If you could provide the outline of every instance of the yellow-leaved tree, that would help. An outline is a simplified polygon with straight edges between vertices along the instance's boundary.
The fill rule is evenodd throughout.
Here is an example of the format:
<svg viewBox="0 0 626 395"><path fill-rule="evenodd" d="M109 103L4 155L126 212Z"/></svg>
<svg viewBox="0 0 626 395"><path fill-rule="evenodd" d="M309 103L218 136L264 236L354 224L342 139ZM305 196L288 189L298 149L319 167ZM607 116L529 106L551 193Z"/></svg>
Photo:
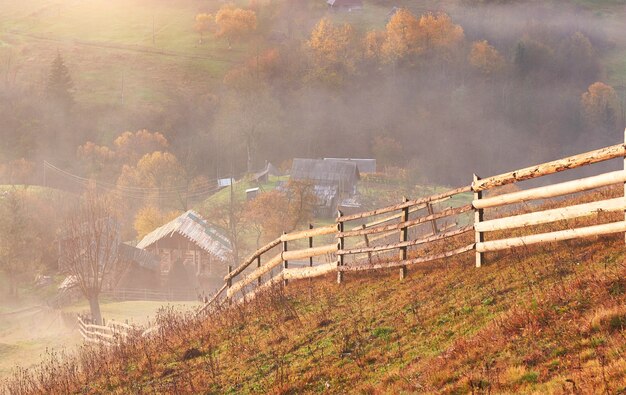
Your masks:
<svg viewBox="0 0 626 395"><path fill-rule="evenodd" d="M161 207L164 204L180 203L181 207L186 208L187 182L186 172L176 157L176 156L168 152L156 151L144 155L135 166L124 165L117 182L117 186L119 190L123 191L125 195L136 197L143 200L147 200Z"/></svg>
<svg viewBox="0 0 626 395"><path fill-rule="evenodd" d="M453 23L448 14L444 13L426 13L418 18L406 9L399 9L392 17L386 27L386 37L381 47L382 54L387 62L395 62L412 56L425 54L436 55L446 58L464 41L464 32L462 27Z"/></svg>
<svg viewBox="0 0 626 395"><path fill-rule="evenodd" d="M199 34L199 44L203 44L203 35L210 30L211 24L214 20L213 15L205 13L200 13L196 15L195 20L194 28Z"/></svg>
<svg viewBox="0 0 626 395"><path fill-rule="evenodd" d="M231 5L223 5L215 16L215 21L217 28L216 35L217 37L226 39L226 40L230 49L233 43L249 36L257 27L257 17L255 11L238 8Z"/></svg>
<svg viewBox="0 0 626 395"><path fill-rule="evenodd" d="M341 81L346 74L350 74L354 72L356 68L357 52L354 43L355 35L354 30L350 24L345 24L338 26L334 25L328 18L322 18L312 30L310 38L307 42L308 47L315 67L314 72L314 77L323 80L335 82Z"/></svg>
<svg viewBox="0 0 626 395"><path fill-rule="evenodd" d="M471 65L485 75L489 76L497 73L503 69L505 65L505 61L501 54L485 40L473 42L469 57L469 61Z"/></svg>
<svg viewBox="0 0 626 395"><path fill-rule="evenodd" d="M596 82L589 86L587 92L583 93L581 97L581 106L584 118L591 127L600 127L608 132L615 128L619 111L619 101L614 88L601 82Z"/></svg>
<svg viewBox="0 0 626 395"><path fill-rule="evenodd" d="M154 230L179 216L180 212L175 210L167 212L163 212L158 208L152 205L148 205L141 208L136 214L133 225L137 235L137 239L140 240L146 235Z"/></svg>

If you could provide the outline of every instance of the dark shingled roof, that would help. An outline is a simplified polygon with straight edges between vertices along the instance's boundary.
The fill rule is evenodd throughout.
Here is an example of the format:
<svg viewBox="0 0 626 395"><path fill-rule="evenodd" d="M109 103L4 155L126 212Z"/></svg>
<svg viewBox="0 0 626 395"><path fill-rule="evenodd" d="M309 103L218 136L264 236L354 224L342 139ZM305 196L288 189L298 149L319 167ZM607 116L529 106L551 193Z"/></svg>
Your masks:
<svg viewBox="0 0 626 395"><path fill-rule="evenodd" d="M159 258L155 255L147 251L122 243L120 245L119 252L120 258L130 261L135 262L141 267L151 270L158 270L160 266L160 262Z"/></svg>
<svg viewBox="0 0 626 395"><path fill-rule="evenodd" d="M319 184L328 184L337 185L341 184L346 186L355 184L360 178L358 167L355 162L337 161L328 161L316 159L310 159L294 158L291 170L291 178L295 180L305 180L312 181Z"/></svg>
<svg viewBox="0 0 626 395"><path fill-rule="evenodd" d="M360 173L376 173L377 170L376 159L368 159L346 158L324 158L324 160L329 161L337 161L352 162L356 163L358 169Z"/></svg>

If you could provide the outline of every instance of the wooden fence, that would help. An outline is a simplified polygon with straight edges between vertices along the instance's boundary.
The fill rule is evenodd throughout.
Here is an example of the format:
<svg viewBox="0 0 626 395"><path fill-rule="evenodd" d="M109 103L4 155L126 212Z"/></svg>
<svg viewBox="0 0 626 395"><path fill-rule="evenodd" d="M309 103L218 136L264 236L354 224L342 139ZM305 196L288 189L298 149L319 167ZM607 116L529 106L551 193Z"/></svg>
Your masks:
<svg viewBox="0 0 626 395"><path fill-rule="evenodd" d="M415 200L404 199L398 204L369 211L348 215L339 212L335 225L287 233L259 249L225 277L223 286L197 314L204 312L217 301L251 298L258 291L281 282L287 284L289 280L312 278L336 272L338 282L342 283L345 273L398 267L401 280L407 275L407 267L474 251L476 268L482 266L484 253L534 244L626 232L626 220L590 226L534 234L532 226L590 216L600 212L622 212L626 210L626 158L623 169L590 177L492 196L484 196L485 192L501 186L552 174L626 156L626 130L624 143L486 178L475 177L470 185ZM517 203L525 203L615 185L624 184L624 196L588 203L570 205L566 207L520 214L512 214L485 220L486 211ZM485 240L486 233L497 236L499 232L530 226L524 236ZM315 263L314 258L326 255L327 262ZM300 267L290 267L291 261L298 261ZM325 238L322 244L313 241Z"/></svg>
<svg viewBox="0 0 626 395"><path fill-rule="evenodd" d="M98 325L94 324L86 317L79 315L77 316L79 332L83 338L85 342L101 344L113 344L123 340L129 335L130 331L134 330L133 326L124 323L120 323L112 320L107 322L106 325Z"/></svg>

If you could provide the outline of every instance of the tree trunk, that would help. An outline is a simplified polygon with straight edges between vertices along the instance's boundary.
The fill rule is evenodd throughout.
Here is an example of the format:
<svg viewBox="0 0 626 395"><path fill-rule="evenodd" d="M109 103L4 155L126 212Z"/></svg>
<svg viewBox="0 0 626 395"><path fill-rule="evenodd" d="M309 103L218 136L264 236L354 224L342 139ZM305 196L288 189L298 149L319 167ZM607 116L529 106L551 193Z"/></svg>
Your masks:
<svg viewBox="0 0 626 395"><path fill-rule="evenodd" d="M93 322L97 325L102 325L102 319L99 302L98 298L98 294L90 297L89 296L89 300L90 310Z"/></svg>

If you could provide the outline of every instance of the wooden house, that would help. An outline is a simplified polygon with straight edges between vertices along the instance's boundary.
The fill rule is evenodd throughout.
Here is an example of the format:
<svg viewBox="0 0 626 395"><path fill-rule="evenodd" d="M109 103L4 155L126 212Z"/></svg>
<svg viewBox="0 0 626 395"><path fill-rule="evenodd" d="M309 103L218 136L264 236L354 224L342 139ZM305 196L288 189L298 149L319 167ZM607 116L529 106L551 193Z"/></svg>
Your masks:
<svg viewBox="0 0 626 395"><path fill-rule="evenodd" d="M164 285L168 288L211 289L217 284L221 285L227 272L232 254L232 248L229 239L217 229L211 226L195 211L189 210L177 218L148 234L138 243L137 247L151 252L159 257L159 268Z"/></svg>
<svg viewBox="0 0 626 395"><path fill-rule="evenodd" d="M356 164L360 174L373 173L377 173L377 168L376 159L352 158L324 158L324 160L329 161L335 161L352 162Z"/></svg>

